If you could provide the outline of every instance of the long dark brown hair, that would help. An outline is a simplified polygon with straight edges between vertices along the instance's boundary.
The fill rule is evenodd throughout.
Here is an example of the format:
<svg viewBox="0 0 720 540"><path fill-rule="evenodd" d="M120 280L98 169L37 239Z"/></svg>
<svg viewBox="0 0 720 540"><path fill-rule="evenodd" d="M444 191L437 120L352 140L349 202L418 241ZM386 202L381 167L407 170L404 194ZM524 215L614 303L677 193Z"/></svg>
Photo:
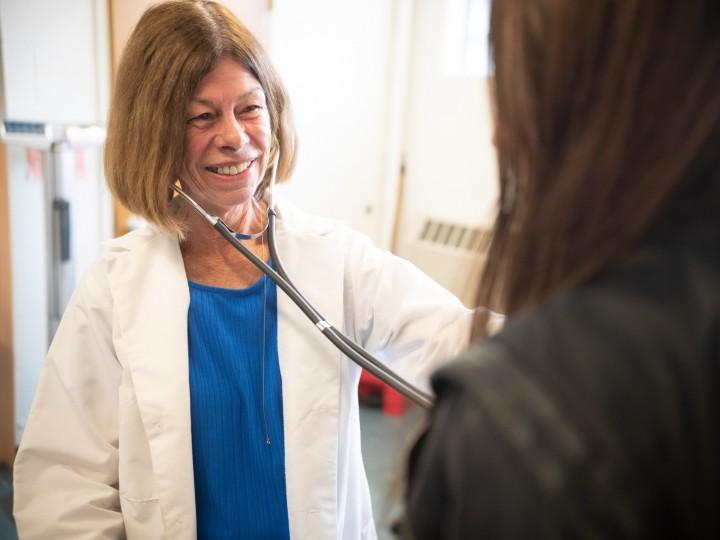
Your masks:
<svg viewBox="0 0 720 540"><path fill-rule="evenodd" d="M591 278L662 228L679 228L696 219L718 221L720 195L720 3L716 0L493 0L490 42L495 69L494 90L501 197L487 264L478 293L478 305L491 306L509 315L543 301L555 292Z"/></svg>

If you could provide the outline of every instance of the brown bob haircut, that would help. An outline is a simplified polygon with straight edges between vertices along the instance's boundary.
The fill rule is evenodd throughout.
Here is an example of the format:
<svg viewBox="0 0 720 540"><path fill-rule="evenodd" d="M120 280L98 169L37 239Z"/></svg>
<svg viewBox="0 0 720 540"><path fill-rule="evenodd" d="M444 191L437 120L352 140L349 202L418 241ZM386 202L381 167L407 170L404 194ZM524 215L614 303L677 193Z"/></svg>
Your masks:
<svg viewBox="0 0 720 540"><path fill-rule="evenodd" d="M196 0L177 0L154 5L144 13L129 39L119 65L110 110L105 157L105 174L111 190L117 199L131 211L166 230L182 234L185 227L174 211L170 187L178 178L185 160L186 108L200 80L212 70L221 58L232 58L245 67L258 80L266 96L273 138L269 164L273 161L279 146L282 150L278 167L277 181L289 178L294 166L296 141L288 97L281 81L264 50L248 29L226 8L212 1ZM269 166L259 190L269 182L271 171Z"/></svg>
<svg viewBox="0 0 720 540"><path fill-rule="evenodd" d="M530 0L493 0L490 41L495 70L493 85L500 180L500 198L494 233L478 295L478 305L491 306L508 314L538 304L559 290L585 282L642 245L692 227L717 227L720 222L720 3L716 0Z"/></svg>

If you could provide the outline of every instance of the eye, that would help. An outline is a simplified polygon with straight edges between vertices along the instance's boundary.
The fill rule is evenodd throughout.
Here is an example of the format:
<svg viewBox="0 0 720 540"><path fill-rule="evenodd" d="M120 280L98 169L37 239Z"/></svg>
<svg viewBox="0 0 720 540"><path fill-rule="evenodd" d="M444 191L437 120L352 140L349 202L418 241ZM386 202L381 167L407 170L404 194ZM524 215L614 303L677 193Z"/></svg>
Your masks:
<svg viewBox="0 0 720 540"><path fill-rule="evenodd" d="M255 104L251 104L241 108L240 108L237 114L240 116L253 116L259 113L263 108L261 105Z"/></svg>
<svg viewBox="0 0 720 540"><path fill-rule="evenodd" d="M212 118L212 114L208 112L205 112L191 117L188 121L189 124L203 124L209 122Z"/></svg>

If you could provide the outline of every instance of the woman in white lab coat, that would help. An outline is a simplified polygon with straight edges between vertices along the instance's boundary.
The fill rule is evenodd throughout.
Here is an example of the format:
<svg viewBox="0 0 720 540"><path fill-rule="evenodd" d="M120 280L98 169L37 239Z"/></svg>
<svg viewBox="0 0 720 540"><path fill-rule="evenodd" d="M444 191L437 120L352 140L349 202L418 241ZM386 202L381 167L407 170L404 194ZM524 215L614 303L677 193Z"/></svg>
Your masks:
<svg viewBox="0 0 720 540"><path fill-rule="evenodd" d="M106 254L83 276L52 343L15 463L15 517L21 538L101 538L160 539L227 538L257 535L314 539L376 538L369 493L361 456L357 393L360 370L320 336L311 322L200 218L170 196L170 185L179 180L184 190L235 229L251 229L263 220L264 205L255 195L263 193L276 160L279 180L290 176L296 151L288 101L281 83L256 39L225 9L210 1L165 2L146 11L130 39L118 72L108 131L106 174L113 192L130 210L144 217L152 226L111 241ZM373 247L366 238L333 222L308 216L281 202L277 230L278 251L298 287L326 318L399 372L425 388L429 372L466 345L471 315L454 297L408 263ZM198 316L200 303L248 292L260 300L254 317L237 321L219 314L206 329ZM211 359L231 375L211 381L204 390L198 380L208 381L201 344L228 337L232 354ZM268 450L257 449L242 439L243 430L265 436ZM259 342L259 366L235 365ZM255 254L268 260L265 236L247 243ZM207 473L222 458L227 476ZM251 368L261 370L262 379L242 381ZM222 422L242 410L240 427ZM215 392L231 378L238 391ZM247 469L246 455L257 451L260 460ZM232 506L236 491L243 493L245 505ZM283 461L261 461L267 450ZM264 433L252 432L258 417L264 424ZM228 309L243 305L245 296L237 296ZM279 480L283 485L272 494L267 486ZM215 408L203 408L210 398Z"/></svg>

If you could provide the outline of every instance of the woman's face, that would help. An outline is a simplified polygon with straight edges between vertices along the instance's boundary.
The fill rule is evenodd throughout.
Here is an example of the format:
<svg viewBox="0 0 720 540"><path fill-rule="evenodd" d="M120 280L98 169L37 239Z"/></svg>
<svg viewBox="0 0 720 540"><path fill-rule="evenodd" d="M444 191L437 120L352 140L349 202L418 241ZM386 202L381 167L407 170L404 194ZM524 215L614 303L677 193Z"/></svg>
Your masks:
<svg viewBox="0 0 720 540"><path fill-rule="evenodd" d="M250 201L263 177L268 162L271 143L271 129L265 94L256 78L244 67L233 59L225 58L201 80L188 106L186 118L186 164L187 178L182 178L183 187L209 211L221 215L236 207L245 205Z"/></svg>

